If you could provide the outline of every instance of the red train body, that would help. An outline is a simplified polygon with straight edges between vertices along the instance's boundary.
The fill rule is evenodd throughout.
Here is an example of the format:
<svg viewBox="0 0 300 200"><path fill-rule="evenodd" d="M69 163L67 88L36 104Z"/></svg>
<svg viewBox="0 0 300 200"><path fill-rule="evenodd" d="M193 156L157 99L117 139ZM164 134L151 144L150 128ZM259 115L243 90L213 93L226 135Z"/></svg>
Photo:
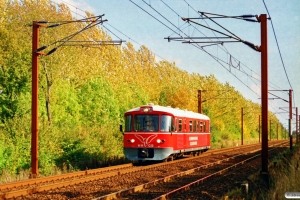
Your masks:
<svg viewBox="0 0 300 200"><path fill-rule="evenodd" d="M169 158L173 159L174 158L193 153L197 154L210 148L210 119L205 115L184 110L156 105L151 104L132 109L125 113L124 151L125 156L131 160L164 160Z"/></svg>

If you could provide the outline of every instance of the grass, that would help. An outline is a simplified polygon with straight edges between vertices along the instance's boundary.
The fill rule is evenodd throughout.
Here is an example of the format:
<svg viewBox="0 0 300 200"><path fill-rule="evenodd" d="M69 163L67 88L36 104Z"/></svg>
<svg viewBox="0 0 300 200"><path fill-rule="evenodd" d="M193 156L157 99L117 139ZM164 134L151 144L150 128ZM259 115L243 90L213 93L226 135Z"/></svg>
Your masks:
<svg viewBox="0 0 300 200"><path fill-rule="evenodd" d="M2 170L0 178L0 184L16 181L19 181L28 179L30 175L30 169L26 170L20 170L17 174L13 172L5 171L7 170ZM69 167L73 165L70 165L65 162L60 166L53 166L49 168L48 166L47 171L46 169L47 173L43 173L41 169L40 170L40 177L63 174L80 170L76 168ZM96 168L110 166L120 164L128 163L131 161L127 160L124 156L118 157L120 156L115 156L117 157L114 157L97 162L97 165L94 165ZM213 149L228 148L226 147L240 146L242 141L238 140L221 140L223 141L218 141L215 143L211 143L211 148ZM258 139L252 138L250 139L244 140L244 145L258 143Z"/></svg>
<svg viewBox="0 0 300 200"><path fill-rule="evenodd" d="M249 189L250 187L249 194L245 199L258 200L274 200L285 199L285 192L300 192L300 145L294 146L292 152L288 149L284 151L271 160L269 167L269 187L266 183L261 176L259 171L256 173L248 177ZM240 199L242 198L238 191L241 191L238 189L227 192L227 196L231 198L228 199Z"/></svg>
<svg viewBox="0 0 300 200"><path fill-rule="evenodd" d="M79 164L77 163L67 163L68 159L64 157L65 163L64 161L61 165L55 166L48 166L44 169L45 168L39 168L40 177L50 176L52 175L56 175L78 171L79 169L80 168L75 168L71 166L78 166ZM3 169L0 173L0 184L16 181L27 180L30 176L30 169L22 169L16 173ZM94 168L110 166L120 164L129 163L130 161L123 156L116 156L111 158L105 159L101 161L97 161L97 163L93 165L95 167ZM211 148L213 149L217 149L235 146L239 146L240 144L240 140L223 140L215 143L211 143ZM247 139L249 140L244 140L244 144L251 144L256 143L259 141L256 139ZM88 156L87 160L82 161L85 163L80 164L81 165L89 166Z"/></svg>
<svg viewBox="0 0 300 200"><path fill-rule="evenodd" d="M20 181L29 179L30 175L30 170L22 170L17 174L4 170L3 169L0 178L0 184L3 184L16 181ZM45 174L40 173L40 177L50 176L55 175L63 174L72 172L77 171L79 171L68 167L67 164L63 164L63 166L61 167L52 167L52 169L48 170L51 173ZM103 160L100 164L99 162L99 167L104 167L129 163L130 161L124 157L114 157L109 159Z"/></svg>
<svg viewBox="0 0 300 200"><path fill-rule="evenodd" d="M214 149L226 148L228 147L241 146L241 140L218 140L217 142L213 143L211 143L211 148ZM253 144L258 143L258 139L256 138L249 138L251 139L247 139L243 141L244 145Z"/></svg>

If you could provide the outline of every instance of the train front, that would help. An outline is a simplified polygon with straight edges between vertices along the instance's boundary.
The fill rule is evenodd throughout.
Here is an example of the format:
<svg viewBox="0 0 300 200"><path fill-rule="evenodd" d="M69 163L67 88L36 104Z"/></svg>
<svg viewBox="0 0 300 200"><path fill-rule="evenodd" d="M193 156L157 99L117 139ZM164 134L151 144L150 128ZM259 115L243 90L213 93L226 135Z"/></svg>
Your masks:
<svg viewBox="0 0 300 200"><path fill-rule="evenodd" d="M130 110L125 113L125 121L124 144L124 153L127 158L131 160L162 160L166 158L173 153L172 142L173 144L171 135L173 124L173 116L166 112L159 110L160 106L148 105L150 106L143 106Z"/></svg>

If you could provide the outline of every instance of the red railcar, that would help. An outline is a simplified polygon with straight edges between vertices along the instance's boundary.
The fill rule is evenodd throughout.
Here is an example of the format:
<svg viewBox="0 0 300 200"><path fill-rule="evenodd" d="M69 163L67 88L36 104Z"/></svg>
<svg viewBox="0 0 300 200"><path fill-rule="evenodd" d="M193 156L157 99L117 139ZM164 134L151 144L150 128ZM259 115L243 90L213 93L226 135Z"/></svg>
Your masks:
<svg viewBox="0 0 300 200"><path fill-rule="evenodd" d="M125 114L124 150L125 157L131 160L164 160L170 158L171 159L182 156L185 154L198 154L210 148L210 119L205 115L175 108L161 106L150 104L129 110Z"/></svg>

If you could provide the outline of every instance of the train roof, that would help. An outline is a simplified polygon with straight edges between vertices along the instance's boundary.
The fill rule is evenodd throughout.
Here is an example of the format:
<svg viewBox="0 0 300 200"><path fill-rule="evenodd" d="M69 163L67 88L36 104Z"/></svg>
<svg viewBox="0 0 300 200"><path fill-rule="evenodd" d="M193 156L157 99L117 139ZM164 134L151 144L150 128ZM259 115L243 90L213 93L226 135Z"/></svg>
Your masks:
<svg viewBox="0 0 300 200"><path fill-rule="evenodd" d="M149 103L151 104L141 106L136 108L134 108L130 110L126 111L126 113L135 112L141 111L141 108L146 107L152 107L153 111L164 112L169 113L175 116L185 117L192 118L197 118L209 120L209 117L203 114L197 113L190 111L186 110L182 110L178 108L173 108L169 106L164 106L156 105Z"/></svg>

